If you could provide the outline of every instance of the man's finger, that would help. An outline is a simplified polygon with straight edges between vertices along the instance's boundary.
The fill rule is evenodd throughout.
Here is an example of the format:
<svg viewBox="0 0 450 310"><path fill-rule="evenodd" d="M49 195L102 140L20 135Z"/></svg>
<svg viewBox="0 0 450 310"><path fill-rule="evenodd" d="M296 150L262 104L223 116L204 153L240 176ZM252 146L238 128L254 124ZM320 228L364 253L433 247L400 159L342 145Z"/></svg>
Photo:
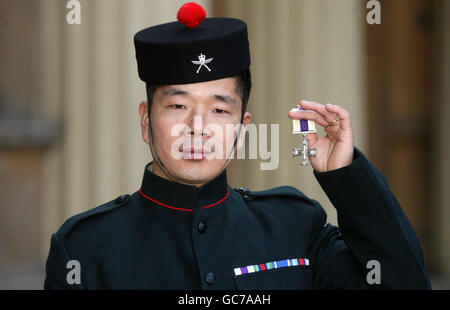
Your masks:
<svg viewBox="0 0 450 310"><path fill-rule="evenodd" d="M335 113L340 118L339 123L340 123L340 127L344 130L351 130L351 123L350 116L349 112L348 112L339 106L330 104L328 104L325 106L328 112Z"/></svg>
<svg viewBox="0 0 450 310"><path fill-rule="evenodd" d="M327 121L319 114L313 111L296 110L293 110L289 111L288 116L292 119L297 119L302 120L300 119L310 120L315 122L320 125L324 127L329 125Z"/></svg>
<svg viewBox="0 0 450 310"><path fill-rule="evenodd" d="M317 141L318 140L317 133L309 133L306 135L306 139L308 143L308 147L311 148Z"/></svg>
<svg viewBox="0 0 450 310"><path fill-rule="evenodd" d="M314 111L322 116L327 123L328 124L324 126L328 126L331 121L337 117L338 116L334 113L330 113L326 108L326 106L315 102L303 100L300 102L300 106L305 109Z"/></svg>

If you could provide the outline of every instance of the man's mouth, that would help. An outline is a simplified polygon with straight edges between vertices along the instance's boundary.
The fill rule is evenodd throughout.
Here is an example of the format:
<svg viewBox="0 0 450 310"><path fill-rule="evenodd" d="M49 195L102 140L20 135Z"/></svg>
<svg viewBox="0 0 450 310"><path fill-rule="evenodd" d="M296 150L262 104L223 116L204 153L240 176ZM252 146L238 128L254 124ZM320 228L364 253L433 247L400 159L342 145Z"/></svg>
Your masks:
<svg viewBox="0 0 450 310"><path fill-rule="evenodd" d="M183 159L194 160L201 160L206 159L207 155L211 152L209 152L203 149L189 148L187 149L181 149Z"/></svg>

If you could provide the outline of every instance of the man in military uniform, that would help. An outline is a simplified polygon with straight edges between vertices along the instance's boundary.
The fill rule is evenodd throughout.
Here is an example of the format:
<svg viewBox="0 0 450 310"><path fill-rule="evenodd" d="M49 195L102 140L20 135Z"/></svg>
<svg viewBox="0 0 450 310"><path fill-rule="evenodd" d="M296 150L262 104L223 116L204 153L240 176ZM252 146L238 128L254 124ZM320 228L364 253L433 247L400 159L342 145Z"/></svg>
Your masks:
<svg viewBox="0 0 450 310"><path fill-rule="evenodd" d="M51 238L51 247L46 266L45 289L362 289L369 288L400 289L429 289L430 284L418 238L382 175L353 144L353 135L349 113L338 106L303 101L299 104L306 111L293 111L288 114L290 118L311 120L324 127L327 135L319 139L316 134L308 134L308 144L318 152L311 160L315 177L337 210L339 228L327 224L325 212L318 202L307 197L296 188L284 186L262 191L251 191L245 188L233 189L227 184L226 169L231 157L208 156L231 141L232 151L242 146L243 134L252 117L246 110L251 85L249 69L250 61L246 24L241 20L225 18L204 18L202 11L191 3L181 9L178 16L179 21L151 27L138 32L134 39L140 79L146 82L148 99L139 106L143 140L149 145L154 161L145 167L141 188L131 195L124 195L103 205L68 219ZM377 262L381 272L376 283L367 281L368 262ZM70 261L79 263L79 281L70 281ZM230 135L223 132L227 124L238 125L239 130ZM187 143L175 144L177 138L185 142L200 139L200 145L186 147ZM172 136L172 129L178 124L184 125L181 136ZM207 125L214 125L215 131L206 131ZM212 141L213 149L204 147Z"/></svg>

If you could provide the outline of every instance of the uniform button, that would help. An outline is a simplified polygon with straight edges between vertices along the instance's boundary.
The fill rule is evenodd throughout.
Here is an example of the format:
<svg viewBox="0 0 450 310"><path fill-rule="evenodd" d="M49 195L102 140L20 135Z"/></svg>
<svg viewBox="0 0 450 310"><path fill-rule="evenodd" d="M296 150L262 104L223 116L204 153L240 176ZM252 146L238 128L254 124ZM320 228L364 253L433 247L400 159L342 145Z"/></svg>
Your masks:
<svg viewBox="0 0 450 310"><path fill-rule="evenodd" d="M216 282L214 273L209 272L209 273L206 274L205 280L208 284L212 285L216 284L214 283Z"/></svg>
<svg viewBox="0 0 450 310"><path fill-rule="evenodd" d="M239 187L238 189L241 193L246 194L250 193L250 190L248 188L244 187Z"/></svg>
<svg viewBox="0 0 450 310"><path fill-rule="evenodd" d="M122 195L118 197L115 200L115 204L120 204L126 200L127 199L129 195Z"/></svg>
<svg viewBox="0 0 450 310"><path fill-rule="evenodd" d="M238 190L241 194L244 199L248 200L252 200L253 198L250 194L250 190L248 188L244 187L239 187Z"/></svg>
<svg viewBox="0 0 450 310"><path fill-rule="evenodd" d="M202 221L198 223L198 230L200 233L204 233L206 231L207 227L206 223L205 223Z"/></svg>

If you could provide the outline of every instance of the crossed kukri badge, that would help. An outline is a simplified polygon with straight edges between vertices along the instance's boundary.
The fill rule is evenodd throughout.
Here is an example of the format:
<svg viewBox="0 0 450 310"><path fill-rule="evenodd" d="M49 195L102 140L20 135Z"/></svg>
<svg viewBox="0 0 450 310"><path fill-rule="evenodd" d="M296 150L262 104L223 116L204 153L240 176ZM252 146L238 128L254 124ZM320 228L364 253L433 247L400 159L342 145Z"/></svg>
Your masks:
<svg viewBox="0 0 450 310"><path fill-rule="evenodd" d="M212 58L206 59L206 56L201 53L198 57L198 61L196 60L191 60L191 62L199 66L196 72L198 74L200 70L203 66L209 71L211 71L211 69L206 65L209 63L214 59Z"/></svg>

